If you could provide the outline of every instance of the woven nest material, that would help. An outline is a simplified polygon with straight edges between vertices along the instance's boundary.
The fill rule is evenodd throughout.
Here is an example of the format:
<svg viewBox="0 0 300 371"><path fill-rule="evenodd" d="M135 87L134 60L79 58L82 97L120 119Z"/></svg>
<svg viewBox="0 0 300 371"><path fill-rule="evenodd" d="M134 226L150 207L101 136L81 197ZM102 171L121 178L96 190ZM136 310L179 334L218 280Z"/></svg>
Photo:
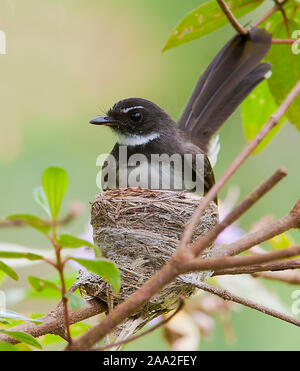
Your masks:
<svg viewBox="0 0 300 371"><path fill-rule="evenodd" d="M118 294L114 293L109 284L97 275L86 271L80 271L77 281L84 293L90 296L99 298L107 303L109 309L121 302L145 283L158 270L166 263L178 247L181 236L184 229L202 198L183 192L159 191L129 188L105 191L98 194L92 203L91 212L91 222L93 229L94 243L101 249L104 256L114 261L120 270L122 277L122 287ZM189 298L195 291L193 282L206 281L211 272L196 272L182 275L156 295L145 305L136 312L132 318L143 318L147 321L176 307L179 295ZM207 233L218 221L218 210L216 204L212 202L201 217L199 224L193 235L194 240ZM215 247L214 243L204 251L204 257L212 256Z"/></svg>

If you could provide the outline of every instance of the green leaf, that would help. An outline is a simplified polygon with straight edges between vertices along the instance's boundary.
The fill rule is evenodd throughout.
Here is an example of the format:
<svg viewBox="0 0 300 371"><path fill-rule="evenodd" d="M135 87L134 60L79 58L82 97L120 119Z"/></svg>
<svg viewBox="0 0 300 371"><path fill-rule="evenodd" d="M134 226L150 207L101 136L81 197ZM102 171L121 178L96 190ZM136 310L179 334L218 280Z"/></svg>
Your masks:
<svg viewBox="0 0 300 371"><path fill-rule="evenodd" d="M110 283L114 291L118 292L121 286L121 276L119 271L115 264L111 261L107 259L101 258L103 259L97 259L93 260L81 258L69 257L73 260L77 262L83 266L90 271L97 274Z"/></svg>
<svg viewBox="0 0 300 371"><path fill-rule="evenodd" d="M41 219L33 215L27 214L15 214L7 217L6 218L6 219L11 220L19 220L28 225L32 227L45 234L47 234L50 230L50 226L48 223Z"/></svg>
<svg viewBox="0 0 300 371"><path fill-rule="evenodd" d="M58 242L59 244L64 247L73 248L77 248L81 247L86 246L93 248L95 253L95 255L98 259L102 255L100 249L95 245L83 239L78 238L68 234L63 234L59 236Z"/></svg>
<svg viewBox="0 0 300 371"><path fill-rule="evenodd" d="M30 284L33 288L34 289L39 292L45 289L45 288L49 288L54 289L60 291L60 290L56 285L49 281L33 276L28 276L28 280Z"/></svg>
<svg viewBox="0 0 300 371"><path fill-rule="evenodd" d="M256 135L264 124L267 122L270 117L275 111L277 107L271 94L268 85L267 81L263 81L262 83L258 85L244 101L242 105L242 119L244 132L247 140L252 140ZM255 150L254 153L257 153L265 147L281 128L285 121L285 118L282 118L275 128L267 135Z"/></svg>
<svg viewBox="0 0 300 371"><path fill-rule="evenodd" d="M0 261L0 271L2 271L8 275L10 277L15 280L19 280L17 279L19 278L16 272L10 267L4 263L5 262Z"/></svg>
<svg viewBox="0 0 300 371"><path fill-rule="evenodd" d="M270 61L272 65L272 77L267 80L271 92L277 105L281 104L291 90L300 78L300 56L292 53L292 46L289 44L273 44L268 55L268 61ZM300 131L300 97L298 96L286 112L285 115L288 120ZM290 38L286 30L285 25L282 21L275 29L273 33L273 38L280 38L285 39ZM289 30L291 34L296 30L300 30L300 26L292 20L289 20Z"/></svg>
<svg viewBox="0 0 300 371"><path fill-rule="evenodd" d="M295 242L291 236L290 237L287 233L283 233L276 236L275 236L268 241L272 246L275 250L285 249L294 245L295 245Z"/></svg>
<svg viewBox="0 0 300 371"><path fill-rule="evenodd" d="M43 322L39 320L26 317L13 311L5 309L7 310L0 312L0 318L10 319L14 319L20 321L28 321L33 322L39 324L40 324Z"/></svg>
<svg viewBox="0 0 300 371"><path fill-rule="evenodd" d="M208 34L226 25L228 22L227 18L216 1L209 1L187 14L180 22L172 33L164 46L163 51L173 48ZM241 17L252 11L263 3L263 0L231 0L229 5L231 10L237 18Z"/></svg>
<svg viewBox="0 0 300 371"><path fill-rule="evenodd" d="M0 258L13 258L11 259L20 258L24 258L32 261L35 260L42 260L43 258L42 256L32 253L27 253L11 251L1 251L0 249Z"/></svg>
<svg viewBox="0 0 300 371"><path fill-rule="evenodd" d="M86 331L92 327L92 325L88 323L84 322L76 322L78 323L74 323L70 328L72 337L74 338L80 335L81 335L86 332Z"/></svg>
<svg viewBox="0 0 300 371"><path fill-rule="evenodd" d="M47 300L56 301L56 302L61 299L61 291L55 290L49 286L47 286L41 291L37 291L31 287L27 288L24 293L24 299L29 300L38 300L43 299ZM76 273L72 271L67 271L64 275L66 286L67 288L72 286L72 285L76 279L77 273ZM47 281L51 283L57 287L60 287L61 282L60 277L58 273L56 273L52 276L50 276L46 278Z"/></svg>
<svg viewBox="0 0 300 371"><path fill-rule="evenodd" d="M0 332L12 337L13 338L20 342L42 349L42 345L32 336L24 332L16 331L12 331L8 330L0 329Z"/></svg>
<svg viewBox="0 0 300 371"><path fill-rule="evenodd" d="M42 178L42 183L43 189L47 198L51 213L52 217L55 219L58 217L62 200L66 192L68 185L68 176L65 170L61 168L55 167L48 167L44 172Z"/></svg>
<svg viewBox="0 0 300 371"><path fill-rule="evenodd" d="M7 325L11 325L12 323L11 322L4 319L0 319L0 324Z"/></svg>
<svg viewBox="0 0 300 371"><path fill-rule="evenodd" d="M83 239L78 238L74 236L67 234L61 234L58 240L61 246L65 247L74 248L78 248L84 246L94 247L95 246L91 243Z"/></svg>
<svg viewBox="0 0 300 371"><path fill-rule="evenodd" d="M38 186L40 187L36 187L33 191L33 197L36 202L42 207L49 217L51 217L50 207L49 206L48 201L42 186Z"/></svg>
<svg viewBox="0 0 300 371"><path fill-rule="evenodd" d="M86 306L87 306L87 304L85 300L81 297L74 293L66 293L65 296L66 297L68 298L70 305L70 307L74 310L78 310Z"/></svg>
<svg viewBox="0 0 300 371"><path fill-rule="evenodd" d="M6 342L0 341L0 351L17 351L17 348L10 344Z"/></svg>

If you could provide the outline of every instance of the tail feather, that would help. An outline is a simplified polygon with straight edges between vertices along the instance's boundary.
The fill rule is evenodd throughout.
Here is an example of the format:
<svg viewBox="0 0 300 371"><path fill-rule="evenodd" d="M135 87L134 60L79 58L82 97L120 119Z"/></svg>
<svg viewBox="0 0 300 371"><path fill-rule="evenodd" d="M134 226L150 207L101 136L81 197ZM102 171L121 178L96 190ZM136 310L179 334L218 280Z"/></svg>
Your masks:
<svg viewBox="0 0 300 371"><path fill-rule="evenodd" d="M237 35L227 43L214 59L200 78L178 122L179 128L184 131L189 133L194 142L206 151L210 140L213 135L254 88L257 85L265 78L266 73L270 70L271 66L267 63L260 63L267 53L271 45L271 36L268 32L261 28L252 28L247 35Z"/></svg>

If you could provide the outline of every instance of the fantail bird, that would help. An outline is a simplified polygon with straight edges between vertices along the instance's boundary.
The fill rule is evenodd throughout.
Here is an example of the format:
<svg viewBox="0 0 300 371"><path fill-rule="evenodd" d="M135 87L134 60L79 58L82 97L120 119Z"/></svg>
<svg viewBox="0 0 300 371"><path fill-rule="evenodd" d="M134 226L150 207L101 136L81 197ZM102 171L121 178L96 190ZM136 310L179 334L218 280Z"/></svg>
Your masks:
<svg viewBox="0 0 300 371"><path fill-rule="evenodd" d="M117 141L111 153L116 163L106 161L103 166L103 183L107 183L109 174L116 169L116 182L112 185L105 186L104 188L126 187L124 179L120 181L121 168L124 164L124 159L120 159L120 148L126 149L125 160L129 160L126 172L122 172L127 181L131 176L128 186L139 186L152 189L165 189L164 184L169 184L169 189L179 190L173 185L177 184L181 190L196 191L195 182L200 180L205 194L214 184L214 174L207 155L210 141L214 134L255 87L266 78L271 68L270 64L260 62L266 55L271 45L271 35L265 30L261 28L252 28L247 35L236 35L226 44L216 56L199 79L193 92L177 124L172 119L164 110L150 101L140 98L130 98L119 101L108 111L106 116L98 117L90 121L91 124L110 126L117 136ZM176 168L175 161L171 161L171 172L167 176L162 163L158 166L152 164L154 155L164 155L170 156L177 155L183 160L181 165ZM181 173L186 164L186 168L191 170L192 178L185 179ZM197 155L202 155L202 167L196 166ZM168 181L164 182L169 175Z"/></svg>

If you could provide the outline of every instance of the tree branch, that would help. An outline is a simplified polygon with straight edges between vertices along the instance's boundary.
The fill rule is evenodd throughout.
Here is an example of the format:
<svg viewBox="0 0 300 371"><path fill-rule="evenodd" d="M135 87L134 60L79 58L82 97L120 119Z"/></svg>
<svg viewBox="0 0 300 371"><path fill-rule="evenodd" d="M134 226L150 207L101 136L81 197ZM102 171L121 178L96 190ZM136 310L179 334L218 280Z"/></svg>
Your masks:
<svg viewBox="0 0 300 371"><path fill-rule="evenodd" d="M240 24L231 11L229 7L224 0L217 0L219 5L231 24L238 33L241 34L246 35L248 32L248 30L246 29Z"/></svg>
<svg viewBox="0 0 300 371"><path fill-rule="evenodd" d="M39 319L43 322L40 324L30 322L26 322L9 329L15 331L20 331L28 333L34 337L38 337L47 334L55 334L60 336L65 337L65 325L64 310L62 301L61 299L55 308L43 317ZM105 312L107 309L106 304L97 299L92 299L87 302L87 306L79 310L69 310L69 323L70 325L94 316L101 313ZM4 334L0 334L0 341L5 341L9 343L14 344L18 343L18 341L9 336Z"/></svg>
<svg viewBox="0 0 300 371"><path fill-rule="evenodd" d="M264 306L253 302L250 300L242 298L226 290L221 289L204 283L200 283L195 286L204 291L209 292L222 298L245 306L256 310L276 318L300 327L300 322L298 319L277 311Z"/></svg>
<svg viewBox="0 0 300 371"><path fill-rule="evenodd" d="M263 242L268 240L277 235L285 232L293 228L300 228L300 198L289 214L271 224L267 225L259 230L248 234L243 237L239 240L233 243L228 245L221 250L219 255L229 256L236 255L242 252L247 250L251 247L259 244Z"/></svg>

